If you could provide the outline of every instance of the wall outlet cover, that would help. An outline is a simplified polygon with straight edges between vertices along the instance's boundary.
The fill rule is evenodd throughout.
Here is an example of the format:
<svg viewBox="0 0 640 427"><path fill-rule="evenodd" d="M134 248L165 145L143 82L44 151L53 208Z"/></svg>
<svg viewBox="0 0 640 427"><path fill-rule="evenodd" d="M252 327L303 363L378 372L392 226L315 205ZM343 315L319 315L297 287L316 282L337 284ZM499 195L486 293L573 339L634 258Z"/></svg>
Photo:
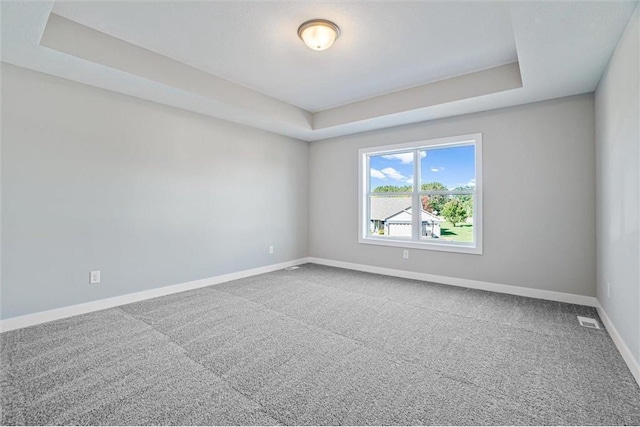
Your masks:
<svg viewBox="0 0 640 427"><path fill-rule="evenodd" d="M100 271L91 271L90 274L90 284L96 284L100 283Z"/></svg>

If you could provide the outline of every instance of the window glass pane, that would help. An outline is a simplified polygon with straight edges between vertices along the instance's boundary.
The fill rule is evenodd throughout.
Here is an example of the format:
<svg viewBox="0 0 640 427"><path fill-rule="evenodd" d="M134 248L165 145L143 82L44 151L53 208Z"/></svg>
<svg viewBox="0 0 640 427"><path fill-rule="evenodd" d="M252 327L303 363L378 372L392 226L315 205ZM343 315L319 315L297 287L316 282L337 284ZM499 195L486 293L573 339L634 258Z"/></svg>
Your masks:
<svg viewBox="0 0 640 427"><path fill-rule="evenodd" d="M369 156L370 170L370 191L378 193L391 192L409 192L413 191L414 153L410 151L390 154L373 156Z"/></svg>
<svg viewBox="0 0 640 427"><path fill-rule="evenodd" d="M466 146L444 147L420 150L421 182L421 191L438 190L471 189L475 187L475 148L472 144Z"/></svg>
<svg viewBox="0 0 640 427"><path fill-rule="evenodd" d="M473 195L459 195L437 196L445 198L440 213L436 215L423 209L421 227L421 238L442 241L447 241L463 243L473 243L474 217L474 210ZM423 207L429 202L424 199L428 196L422 196L422 201Z"/></svg>
<svg viewBox="0 0 640 427"><path fill-rule="evenodd" d="M412 203L411 196L379 196L370 196L369 205L369 235L379 237L400 237L411 238L412 234L411 216L412 214Z"/></svg>

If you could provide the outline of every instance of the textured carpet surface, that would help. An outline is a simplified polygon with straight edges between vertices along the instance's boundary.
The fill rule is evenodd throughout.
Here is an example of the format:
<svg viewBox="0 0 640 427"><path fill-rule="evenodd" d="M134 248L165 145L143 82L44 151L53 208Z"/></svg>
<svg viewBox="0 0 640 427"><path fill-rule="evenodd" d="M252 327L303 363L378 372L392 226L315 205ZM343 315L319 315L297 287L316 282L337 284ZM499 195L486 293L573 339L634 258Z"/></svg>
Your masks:
<svg viewBox="0 0 640 427"><path fill-rule="evenodd" d="M2 424L149 425L272 425L276 424L313 425L460 425L604 425L640 425L640 390L606 331L579 327L576 315L598 318L594 308L427 283L308 264L295 271L284 270L0 334L1 366L0 371Z"/></svg>

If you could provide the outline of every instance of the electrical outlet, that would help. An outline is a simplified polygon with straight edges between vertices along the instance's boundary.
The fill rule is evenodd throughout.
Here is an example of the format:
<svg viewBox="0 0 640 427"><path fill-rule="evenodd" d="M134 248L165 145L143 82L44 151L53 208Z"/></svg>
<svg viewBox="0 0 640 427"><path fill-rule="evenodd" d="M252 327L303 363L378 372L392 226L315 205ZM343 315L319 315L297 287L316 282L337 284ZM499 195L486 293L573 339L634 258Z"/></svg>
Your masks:
<svg viewBox="0 0 640 427"><path fill-rule="evenodd" d="M274 246L269 246L269 254L273 254L274 252Z"/></svg>
<svg viewBox="0 0 640 427"><path fill-rule="evenodd" d="M90 284L96 284L100 283L100 271L91 271L90 274Z"/></svg>
<svg viewBox="0 0 640 427"><path fill-rule="evenodd" d="M409 257L409 250L405 250L407 249L403 250L403 259L408 259Z"/></svg>
<svg viewBox="0 0 640 427"><path fill-rule="evenodd" d="M607 290L606 288L607 294L607 298L610 298L610 291L611 289L610 282L607 282Z"/></svg>

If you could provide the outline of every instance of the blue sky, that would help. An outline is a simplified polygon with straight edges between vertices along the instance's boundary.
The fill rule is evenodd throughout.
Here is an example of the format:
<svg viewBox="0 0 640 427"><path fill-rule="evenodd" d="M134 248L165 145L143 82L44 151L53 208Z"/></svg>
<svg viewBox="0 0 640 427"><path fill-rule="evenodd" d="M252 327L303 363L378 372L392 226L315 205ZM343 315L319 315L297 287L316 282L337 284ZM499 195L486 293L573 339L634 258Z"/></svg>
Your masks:
<svg viewBox="0 0 640 427"><path fill-rule="evenodd" d="M450 189L466 185L475 186L475 171L474 146L461 146L455 147L436 148L421 152L421 159L422 183L438 181ZM404 186L411 183L413 178L413 157L411 153L402 153L389 155L375 156L370 157L371 189L384 185Z"/></svg>

